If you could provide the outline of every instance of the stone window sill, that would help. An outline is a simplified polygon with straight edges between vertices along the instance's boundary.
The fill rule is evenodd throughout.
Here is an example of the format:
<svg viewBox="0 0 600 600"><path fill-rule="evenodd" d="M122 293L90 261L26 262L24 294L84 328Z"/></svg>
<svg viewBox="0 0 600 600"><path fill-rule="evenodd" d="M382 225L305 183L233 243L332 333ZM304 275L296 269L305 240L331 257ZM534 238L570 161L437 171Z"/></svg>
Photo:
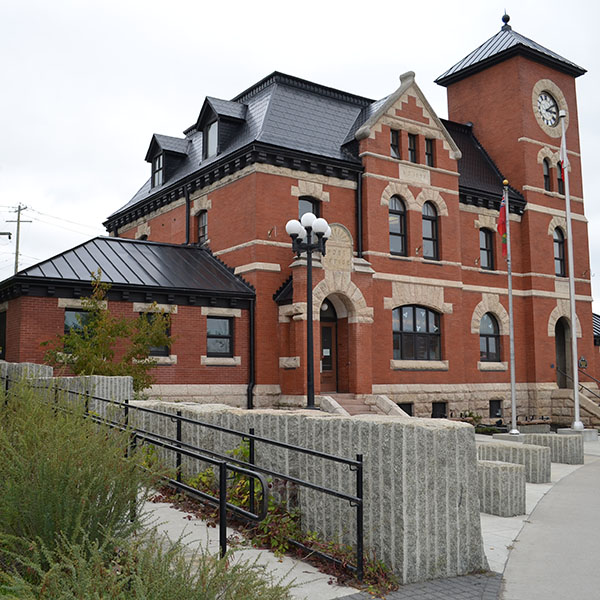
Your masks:
<svg viewBox="0 0 600 600"><path fill-rule="evenodd" d="M227 357L210 357L202 355L201 358L201 364L207 366L237 366L241 365L241 356Z"/></svg>
<svg viewBox="0 0 600 600"><path fill-rule="evenodd" d="M177 355L171 355L167 356L149 356L147 360L149 361L151 360L155 362L155 366L169 366L177 364ZM146 360L140 360L134 359L133 362L136 363L142 363Z"/></svg>
<svg viewBox="0 0 600 600"><path fill-rule="evenodd" d="M496 362L478 361L477 366L479 371L508 371L508 362Z"/></svg>
<svg viewBox="0 0 600 600"><path fill-rule="evenodd" d="M390 362L390 368L393 370L403 370L426 371L449 371L449 361L410 360L396 360L392 359Z"/></svg>

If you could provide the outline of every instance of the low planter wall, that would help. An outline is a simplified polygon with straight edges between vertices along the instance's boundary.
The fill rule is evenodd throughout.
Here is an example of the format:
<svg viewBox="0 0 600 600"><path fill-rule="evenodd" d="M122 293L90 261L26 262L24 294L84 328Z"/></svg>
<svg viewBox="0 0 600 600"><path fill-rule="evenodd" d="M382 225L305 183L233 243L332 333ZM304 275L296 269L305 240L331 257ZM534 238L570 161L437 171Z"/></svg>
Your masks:
<svg viewBox="0 0 600 600"><path fill-rule="evenodd" d="M548 447L539 446L515 442L483 442L477 444L477 451L479 460L494 461L499 461L524 465L525 471L526 482L533 483L547 483L551 481L551 453Z"/></svg>
<svg viewBox="0 0 600 600"><path fill-rule="evenodd" d="M524 434L520 436L523 443L549 447L551 451L551 462L569 464L584 464L584 449L582 436L566 436L554 434L537 434Z"/></svg>
<svg viewBox="0 0 600 600"><path fill-rule="evenodd" d="M359 453L364 454L365 547L374 549L378 557L391 567L403 583L460 575L487 568L481 537L476 450L473 427L443 420L427 420L372 416L345 418L313 411L241 410L223 406L143 401L139 405L173 413L180 409L184 416L245 433L252 427L257 435L353 459ZM346 467L318 458L258 443L256 447L256 464L354 495L355 476ZM355 542L355 511L348 503L301 487L298 496L304 530L317 531L325 539L351 543ZM239 438L223 432L217 432L186 423L182 427L183 441L211 450L223 452L239 446ZM140 412L135 418L139 427L174 437L175 423ZM187 461L188 470L195 468Z"/></svg>
<svg viewBox="0 0 600 600"><path fill-rule="evenodd" d="M509 517L526 514L526 492L525 469L523 465L497 461L479 461L478 464L480 511L503 517Z"/></svg>

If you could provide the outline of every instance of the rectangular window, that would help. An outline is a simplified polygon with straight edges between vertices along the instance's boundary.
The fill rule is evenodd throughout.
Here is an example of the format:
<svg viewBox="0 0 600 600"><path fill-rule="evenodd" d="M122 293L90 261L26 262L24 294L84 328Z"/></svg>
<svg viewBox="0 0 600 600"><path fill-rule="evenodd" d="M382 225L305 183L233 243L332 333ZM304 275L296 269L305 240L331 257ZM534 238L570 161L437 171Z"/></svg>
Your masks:
<svg viewBox="0 0 600 600"><path fill-rule="evenodd" d="M162 185L163 181L163 175L164 171L163 166L163 154L159 154L159 155L155 157L152 163L152 187L156 187Z"/></svg>
<svg viewBox="0 0 600 600"><path fill-rule="evenodd" d="M447 414L447 402L432 402L432 418L446 418Z"/></svg>
<svg viewBox="0 0 600 600"><path fill-rule="evenodd" d="M149 356L159 357L168 356L170 355L170 348L167 344L162 346L149 346ZM140 313L145 314L148 321L151 322L155 319L155 313ZM170 337L171 333L170 324L166 331L166 335Z"/></svg>
<svg viewBox="0 0 600 600"><path fill-rule="evenodd" d="M393 158L400 159L400 147L399 130L390 130L390 143L391 155Z"/></svg>
<svg viewBox="0 0 600 600"><path fill-rule="evenodd" d="M208 241L207 222L207 210L202 210L198 215L198 245L204 245Z"/></svg>
<svg viewBox="0 0 600 600"><path fill-rule="evenodd" d="M490 229L479 229L480 247L480 265L481 269L492 270L494 269L493 251L493 235Z"/></svg>
<svg viewBox="0 0 600 600"><path fill-rule="evenodd" d="M204 135L203 147L204 153L204 158L212 157L217 154L218 150L218 121L215 121L206 128Z"/></svg>
<svg viewBox="0 0 600 600"><path fill-rule="evenodd" d="M489 418L494 419L502 418L502 400L498 399L499 400L489 400Z"/></svg>
<svg viewBox="0 0 600 600"><path fill-rule="evenodd" d="M89 312L79 309L65 309L64 328L64 334L67 334L73 329L77 331L82 331L87 322L89 318Z"/></svg>
<svg viewBox="0 0 600 600"><path fill-rule="evenodd" d="M413 163L417 163L417 135L413 134L408 134L408 160Z"/></svg>
<svg viewBox="0 0 600 600"><path fill-rule="evenodd" d="M397 403L398 407L410 416L413 416L413 403Z"/></svg>
<svg viewBox="0 0 600 600"><path fill-rule="evenodd" d="M228 317L207 317L207 356L212 357L233 357L233 319Z"/></svg>
<svg viewBox="0 0 600 600"><path fill-rule="evenodd" d="M426 165L433 167L434 165L434 139L425 139L425 151Z"/></svg>

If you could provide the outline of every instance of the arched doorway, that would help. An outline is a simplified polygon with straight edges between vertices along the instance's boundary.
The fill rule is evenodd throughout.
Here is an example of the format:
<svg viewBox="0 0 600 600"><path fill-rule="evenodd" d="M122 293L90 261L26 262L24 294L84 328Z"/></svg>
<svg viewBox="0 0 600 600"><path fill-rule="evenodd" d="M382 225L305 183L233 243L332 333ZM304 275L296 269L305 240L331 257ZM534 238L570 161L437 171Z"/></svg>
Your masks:
<svg viewBox="0 0 600 600"><path fill-rule="evenodd" d="M566 317L560 317L556 323L555 328L556 364L557 383L559 388L572 388L572 378L571 339L571 328L569 322Z"/></svg>

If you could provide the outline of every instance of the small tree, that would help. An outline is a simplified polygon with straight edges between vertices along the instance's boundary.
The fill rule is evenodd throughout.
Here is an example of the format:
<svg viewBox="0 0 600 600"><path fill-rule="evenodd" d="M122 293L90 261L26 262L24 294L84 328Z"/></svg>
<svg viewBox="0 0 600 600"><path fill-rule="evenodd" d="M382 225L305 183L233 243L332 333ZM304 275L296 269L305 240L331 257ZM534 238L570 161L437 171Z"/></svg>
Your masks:
<svg viewBox="0 0 600 600"><path fill-rule="evenodd" d="M151 347L169 346L171 342L169 334L170 314L160 311L151 310L141 314L136 318L118 317L108 311L106 299L110 285L101 282L101 272L92 273L92 295L81 299L83 312L77 318L78 324L63 335L41 344L48 347L44 357L45 361L55 366L68 367L75 375L85 375L132 376L134 390L138 392L150 386L155 381L150 371L157 363L150 355Z"/></svg>

